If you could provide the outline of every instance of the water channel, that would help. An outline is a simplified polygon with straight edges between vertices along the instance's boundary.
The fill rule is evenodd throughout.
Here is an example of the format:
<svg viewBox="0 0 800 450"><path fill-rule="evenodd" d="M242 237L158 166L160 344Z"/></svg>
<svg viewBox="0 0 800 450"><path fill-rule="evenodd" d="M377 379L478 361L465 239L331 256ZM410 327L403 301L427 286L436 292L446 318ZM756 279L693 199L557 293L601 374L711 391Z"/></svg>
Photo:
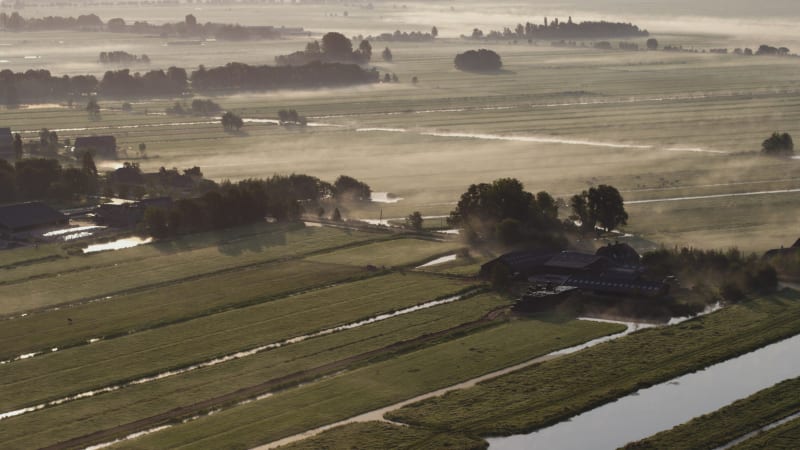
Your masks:
<svg viewBox="0 0 800 450"><path fill-rule="evenodd" d="M787 379L800 376L800 334L741 356L639 391L613 402L576 416L566 421L530 434L488 439L492 450L550 449L555 450L582 449L613 449L673 427L700 415L712 412L739 399L744 398Z"/></svg>

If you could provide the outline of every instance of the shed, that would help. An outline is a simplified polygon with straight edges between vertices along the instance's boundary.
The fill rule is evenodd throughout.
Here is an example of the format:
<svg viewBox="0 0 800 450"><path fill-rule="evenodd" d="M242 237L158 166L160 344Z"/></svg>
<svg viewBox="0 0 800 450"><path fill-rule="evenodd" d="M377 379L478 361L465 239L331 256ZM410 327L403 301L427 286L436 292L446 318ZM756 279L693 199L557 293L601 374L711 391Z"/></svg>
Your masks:
<svg viewBox="0 0 800 450"><path fill-rule="evenodd" d="M67 224L69 220L67 216L56 210L40 202L29 202L0 206L0 231L5 234L22 232L42 227L56 225Z"/></svg>
<svg viewBox="0 0 800 450"><path fill-rule="evenodd" d="M102 136L94 136L78 137L75 139L73 151L78 155L88 151L92 153L95 158L100 159L117 159L117 148L116 137L108 135L104 135Z"/></svg>

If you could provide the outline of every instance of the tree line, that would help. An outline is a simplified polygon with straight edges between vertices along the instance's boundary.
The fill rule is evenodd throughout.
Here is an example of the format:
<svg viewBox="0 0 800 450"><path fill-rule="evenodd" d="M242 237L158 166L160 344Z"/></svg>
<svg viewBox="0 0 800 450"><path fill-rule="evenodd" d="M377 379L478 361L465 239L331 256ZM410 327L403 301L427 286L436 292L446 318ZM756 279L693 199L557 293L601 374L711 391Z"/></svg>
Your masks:
<svg viewBox="0 0 800 450"><path fill-rule="evenodd" d="M337 62L342 63L365 64L370 62L372 55L372 47L368 40L361 40L357 48L354 50L352 41L340 33L334 32L329 32L324 35L321 41L314 41L307 44L304 51L299 51L286 55L280 55L275 58L276 64L283 66L295 66L321 62Z"/></svg>
<svg viewBox="0 0 800 450"><path fill-rule="evenodd" d="M166 71L159 69L141 73L125 69L106 72L99 81L94 75L54 76L47 70L29 70L24 72L0 71L0 104L12 107L25 103L56 101L66 101L98 93L103 96L118 97L140 97L170 95L180 95L189 91L202 92L224 90L262 90L343 86L379 82L379 73L374 70L366 70L354 64L315 62L304 66L294 67L255 66L239 63L230 63L225 66L208 69L202 66L188 77L186 70L178 67L170 67Z"/></svg>
<svg viewBox="0 0 800 450"><path fill-rule="evenodd" d="M462 36L462 38L495 40L504 39L590 39L617 37L647 37L649 33L630 23L599 21L586 21L578 23L573 22L570 16L567 22L562 22L557 18L551 21L544 17L544 23L538 25L530 22L517 24L513 30L508 26L501 31L493 30L486 33L476 27L469 36Z"/></svg>
<svg viewBox="0 0 800 450"><path fill-rule="evenodd" d="M383 33L376 36L368 36L367 38L357 37L358 40L365 39L369 41L405 42L429 42L435 40L438 35L438 30L434 25L430 32L413 31L409 32L402 32L398 29L392 33Z"/></svg>
<svg viewBox="0 0 800 450"><path fill-rule="evenodd" d="M320 204L323 200L330 199L337 201L368 201L370 190L368 185L353 178L342 175L332 184L312 176L301 174L277 175L264 179L248 179L236 183L224 182L216 188L196 198L176 200L169 209L157 208L149 208L145 213L144 225L149 233L158 238L193 232L220 229L262 221L266 218L281 222L298 220L305 211L321 208Z"/></svg>
<svg viewBox="0 0 800 450"><path fill-rule="evenodd" d="M128 64L135 63L148 64L151 62L149 56L145 54L139 55L131 54L124 51L112 51L108 52L101 52L99 55L99 62L105 64Z"/></svg>
<svg viewBox="0 0 800 450"><path fill-rule="evenodd" d="M98 173L91 154L87 152L82 158L80 167L62 167L58 160L54 159L40 158L20 159L13 164L0 158L0 203L6 203L18 201L47 200L64 201L76 195L86 195L96 192Z"/></svg>

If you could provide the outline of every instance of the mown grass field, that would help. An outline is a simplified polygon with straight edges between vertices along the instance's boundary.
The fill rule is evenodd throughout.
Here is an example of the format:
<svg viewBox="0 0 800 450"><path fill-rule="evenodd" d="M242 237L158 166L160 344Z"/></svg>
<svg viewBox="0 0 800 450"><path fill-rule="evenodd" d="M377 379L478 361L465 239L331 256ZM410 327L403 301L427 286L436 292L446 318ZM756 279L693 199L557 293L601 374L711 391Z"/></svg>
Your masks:
<svg viewBox="0 0 800 450"><path fill-rule="evenodd" d="M409 427L404 427L382 422L367 422L347 425L335 428L315 437L282 447L286 450L299 450L311 448L320 449L340 450L359 448L428 449L454 448L464 450L478 450L486 448L487 444L482 440L454 434L442 433L435 431Z"/></svg>
<svg viewBox="0 0 800 450"><path fill-rule="evenodd" d="M488 312L508 305L508 300L493 294L482 294L468 299L317 338L311 339L218 365L171 377L68 403L41 411L5 420L0 428L0 436L8 448L24 448L39 447L148 417L185 405L224 395L237 390L294 374L301 374L275 386L272 390L366 364L370 359L353 359L358 355L370 352L377 352L372 358L382 359L393 355L393 351L379 351L387 346L445 330L479 319ZM340 361L347 363L319 372L313 370Z"/></svg>
<svg viewBox="0 0 800 450"><path fill-rule="evenodd" d="M640 389L739 355L800 332L799 297L793 290L779 295L747 302L677 326L643 330L624 338L485 382L475 387L418 403L388 414L391 420L444 430L459 430L466 433L484 435L507 435L527 432L552 424Z"/></svg>
<svg viewBox="0 0 800 450"><path fill-rule="evenodd" d="M419 274L393 274L341 285L221 313L96 343L9 364L0 367L0 409L6 410L133 379L271 343L352 322L450 295L469 287L467 283L457 280L447 280Z"/></svg>
<svg viewBox="0 0 800 450"><path fill-rule="evenodd" d="M438 256L449 253L463 247L464 244L456 241L445 242L417 239L399 239L383 243L369 244L352 248L344 249L314 256L307 258L309 261L332 264L343 264L360 267L371 265L378 267L393 266L397 267L424 263Z"/></svg>
<svg viewBox="0 0 800 450"><path fill-rule="evenodd" d="M738 438L800 411L800 398L797 394L800 387L800 378L794 378L783 382L724 407L712 413L698 417L688 422L640 441L627 445L625 449L691 448L715 449L726 445ZM755 448L777 448L771 444Z"/></svg>
<svg viewBox="0 0 800 450"><path fill-rule="evenodd" d="M541 320L516 320L434 345L381 362L279 393L271 397L217 413L149 436L119 444L116 448L177 448L188 446L196 448L251 447L356 415L443 387L565 347L620 330L620 325L579 321Z"/></svg>

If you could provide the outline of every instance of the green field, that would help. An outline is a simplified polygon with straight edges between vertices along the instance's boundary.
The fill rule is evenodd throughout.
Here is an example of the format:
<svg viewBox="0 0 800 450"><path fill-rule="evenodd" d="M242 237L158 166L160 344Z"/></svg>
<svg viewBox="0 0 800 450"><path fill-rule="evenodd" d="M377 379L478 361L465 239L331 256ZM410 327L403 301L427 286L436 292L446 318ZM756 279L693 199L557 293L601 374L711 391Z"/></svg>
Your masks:
<svg viewBox="0 0 800 450"><path fill-rule="evenodd" d="M795 448L800 437L800 420L794 420L775 429L763 433L734 447L735 450L749 450L762 449L766 448L779 450L789 450Z"/></svg>
<svg viewBox="0 0 800 450"><path fill-rule="evenodd" d="M800 378L795 378L783 382L745 398L712 413L698 417L688 422L640 441L627 445L625 449L693 448L715 449L725 445L738 438L800 411L800 399L797 395L800 384ZM760 440L761 444L752 448L779 448L774 445L764 445L765 440ZM750 443L746 440L743 444Z"/></svg>
<svg viewBox="0 0 800 450"><path fill-rule="evenodd" d="M268 442L312 428L341 420L477 376L487 372L509 366L555 350L620 330L619 325L579 321L517 320L431 346L381 362L277 394L272 397L244 405L171 428L162 432L120 444L116 448L180 448L184 446L195 448L248 447Z"/></svg>
<svg viewBox="0 0 800 450"><path fill-rule="evenodd" d="M431 240L407 239L400 239L383 243L370 244L353 248L340 250L310 257L309 261L334 264L344 264L362 267L369 265L380 267L389 265L400 266L406 266L412 264L422 264L438 256L449 253L463 246L461 242L439 242Z"/></svg>
<svg viewBox="0 0 800 450"><path fill-rule="evenodd" d="M392 420L425 427L483 435L506 435L524 433L550 425L645 387L650 386L750 351L800 332L800 304L797 293L793 292L729 307L719 312L672 327L642 330L622 339L488 381L472 388L411 405L387 415Z"/></svg>

